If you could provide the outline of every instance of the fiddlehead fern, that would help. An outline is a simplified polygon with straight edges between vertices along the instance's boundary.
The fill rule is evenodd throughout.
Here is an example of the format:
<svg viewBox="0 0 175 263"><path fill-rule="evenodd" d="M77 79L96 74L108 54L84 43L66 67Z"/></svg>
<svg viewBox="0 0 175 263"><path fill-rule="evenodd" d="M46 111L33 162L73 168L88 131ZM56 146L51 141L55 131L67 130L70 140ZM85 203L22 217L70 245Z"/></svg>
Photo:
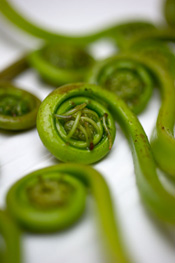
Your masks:
<svg viewBox="0 0 175 263"><path fill-rule="evenodd" d="M12 186L7 195L7 208L14 220L27 230L37 232L46 232L62 230L75 222L83 212L85 204L85 196L86 188L90 190L95 199L102 229L105 236L107 245L111 255L112 262L128 263L131 262L127 257L122 245L122 241L120 235L120 231L117 220L115 218L109 190L102 176L92 168L84 165L74 164L62 164L54 166L36 171L24 177Z"/></svg>
<svg viewBox="0 0 175 263"><path fill-rule="evenodd" d="M53 85L58 85L75 82L84 80L87 72L94 62L94 60L86 50L82 48L68 45L50 44L39 50L33 52L28 56L31 65L37 70L44 80Z"/></svg>
<svg viewBox="0 0 175 263"><path fill-rule="evenodd" d="M11 263L11 262L15 263L19 263L21 262L20 245L20 232L18 228L15 224L7 214L6 212L2 211L0 211L0 239L1 237L0 244L0 262L3 263ZM2 244L1 242L2 240Z"/></svg>
<svg viewBox="0 0 175 263"><path fill-rule="evenodd" d="M153 87L153 82L149 72L147 68L143 67L143 65L129 57L125 56L116 56L107 59L96 64L92 69L89 75L88 81L91 83L97 84L108 90L113 92L127 103L129 107L133 112L138 113L142 111L145 107L151 96Z"/></svg>
<svg viewBox="0 0 175 263"><path fill-rule="evenodd" d="M5 83L1 82L0 85L0 127L1 129L10 130L23 130L31 128L35 126L36 122L36 117L39 105L40 105L40 100L29 92L25 91L13 86L12 84L4 82Z"/></svg>
<svg viewBox="0 0 175 263"><path fill-rule="evenodd" d="M73 85L66 85L59 89L57 89L48 96L43 102L39 110L37 118L37 127L40 137L44 144L49 150L53 154L60 160L65 161L72 161L82 163L93 163L101 159L108 153L112 146L115 136L115 124L110 113L102 101L91 98L91 84L90 86L82 84L75 84ZM99 93L103 92L100 89Z"/></svg>
<svg viewBox="0 0 175 263"><path fill-rule="evenodd" d="M55 90L44 102L40 107L37 124L39 133L42 140L46 147L53 153L61 151L62 155L64 150L67 157L68 151L65 142L59 143L60 139L55 128L53 113L55 108L59 101L63 101L73 97L77 98L82 96L86 97L90 100L97 100L104 104L108 105L109 110L117 121L119 122L131 144L136 173L137 183L142 197L149 208L161 219L173 223L175 222L175 198L166 192L160 182L156 173L156 168L148 140L137 118L129 109L125 103L112 93L95 85L89 84L75 84L71 85L67 85ZM75 157L77 157L75 161L83 162L82 151ZM169 105L166 100L166 108L163 109L167 112L168 108L174 107L174 103ZM85 163L87 162L87 158L91 158L92 150L86 157ZM156 73L157 68L152 66L151 68ZM164 82L164 73L161 78ZM164 134L167 133L166 129L163 130ZM173 83L165 83L169 85ZM171 99L175 99L172 95ZM170 86L171 89L174 86Z"/></svg>
<svg viewBox="0 0 175 263"><path fill-rule="evenodd" d="M154 85L158 86L160 89L162 97L162 105L160 109L155 129L153 133L152 140L152 147L155 158L160 168L169 174L175 175L175 166L174 162L175 154L175 142L173 129L174 125L174 116L175 110L174 103L175 95L173 79L170 73L166 70L170 68L169 60L172 62L171 67L174 63L174 58L169 52L169 57L166 57L165 61L163 60L164 54L168 52L166 51L163 52L158 49L157 48L157 52L154 52L154 59L158 58L158 63L149 58L149 56L141 56L139 50L137 55L119 55L115 57L111 58L100 64L100 66L94 69L92 79L94 79L98 84L98 74L101 74L102 70L106 67L107 72L107 65L115 64L115 61L117 65L119 61L123 61L130 60L134 63L138 64L146 69L150 76ZM163 65L160 63L164 61Z"/></svg>
<svg viewBox="0 0 175 263"><path fill-rule="evenodd" d="M129 107L134 113L138 114L144 109L148 102L152 94L153 86L157 85L156 82L157 82L156 77L147 66L144 65L144 57L156 61L156 63L161 65L165 70L171 73L174 78L175 76L175 57L166 43L163 43L159 41L154 41L148 40L144 42L138 42L131 46L129 51L122 55L118 55L96 63L90 72L87 80L91 83L95 84L100 85L104 88L113 92L127 103ZM134 55L136 57L141 56L141 62L134 59ZM131 54L134 52L133 56Z"/></svg>
<svg viewBox="0 0 175 263"><path fill-rule="evenodd" d="M31 175L25 177L15 184L8 193L7 198L7 208L15 219L21 224L23 228L30 230L28 231L43 232L50 232L60 230L66 228L77 220L83 212L85 204L85 198L86 192L84 187L81 182L73 178L65 172L59 172L59 168L57 169L51 168L35 172Z"/></svg>

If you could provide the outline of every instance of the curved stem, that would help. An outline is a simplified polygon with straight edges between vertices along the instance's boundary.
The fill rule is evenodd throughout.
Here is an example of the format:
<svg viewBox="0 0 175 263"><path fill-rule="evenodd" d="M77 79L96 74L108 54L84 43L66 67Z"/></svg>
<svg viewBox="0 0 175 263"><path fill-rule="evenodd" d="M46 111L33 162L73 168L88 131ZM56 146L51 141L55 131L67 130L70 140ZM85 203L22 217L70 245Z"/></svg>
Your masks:
<svg viewBox="0 0 175 263"><path fill-rule="evenodd" d="M21 243L20 238L20 231L5 211L0 211L0 236L2 236L2 238L5 244L4 243L4 248L2 248L2 260L0 254L1 263L19 263L21 262L20 243Z"/></svg>
<svg viewBox="0 0 175 263"><path fill-rule="evenodd" d="M46 30L35 25L26 19L13 8L7 0L0 0L1 8L0 6L0 11L13 23L23 30L29 33L34 36L51 42L66 43L78 45L86 45L95 41L102 38L111 38L117 41L118 44L122 46L129 39L138 32L146 32L155 29L155 26L148 22L142 21L134 21L115 25L111 27L90 35L80 36L66 36L58 33L50 32Z"/></svg>
<svg viewBox="0 0 175 263"><path fill-rule="evenodd" d="M0 81L4 81L8 80L9 81L13 79L18 76L18 75L24 71L29 68L29 66L27 56L25 56L21 58L16 61L8 67L1 71L0 74Z"/></svg>
<svg viewBox="0 0 175 263"><path fill-rule="evenodd" d="M164 12L165 18L167 22L169 25L170 26L173 28L175 27L175 1L173 0L165 0L164 8Z"/></svg>
<svg viewBox="0 0 175 263"><path fill-rule="evenodd" d="M15 10L13 8L6 0L0 0L1 6L0 10L11 22L15 24L20 28L34 36L44 39L48 41L55 41L60 43L63 42L68 42L71 44L77 44L77 43L82 45L86 43L86 44L98 39L104 33L98 33L93 35L81 37L72 37L66 36L45 30L35 25L28 21L21 15Z"/></svg>
<svg viewBox="0 0 175 263"><path fill-rule="evenodd" d="M96 171L90 167L84 167L77 164L71 165L73 164L65 164L61 167L60 165L60 170L64 171L64 167L67 172L73 174L81 180L85 181L91 190L93 196L94 196L97 206L98 213L98 217L100 222L101 228L103 231L106 239L107 247L111 253L112 257L112 262L123 262L127 263L132 261L127 258L127 254L123 247L123 242L120 235L120 229L118 221L114 214L113 205L112 203L109 189L103 177Z"/></svg>
<svg viewBox="0 0 175 263"><path fill-rule="evenodd" d="M13 79L18 76L18 75L24 71L29 68L29 66L27 56L25 56L21 58L16 61L8 67L1 71L0 72L0 81L4 81L8 80L8 81Z"/></svg>

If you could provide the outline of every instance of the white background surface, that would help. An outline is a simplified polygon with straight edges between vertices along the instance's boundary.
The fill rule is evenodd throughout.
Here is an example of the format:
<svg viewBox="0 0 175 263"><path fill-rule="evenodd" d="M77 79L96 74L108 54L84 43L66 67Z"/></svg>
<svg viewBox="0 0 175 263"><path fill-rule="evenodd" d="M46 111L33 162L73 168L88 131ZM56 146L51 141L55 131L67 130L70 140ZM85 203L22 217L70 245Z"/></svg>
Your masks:
<svg viewBox="0 0 175 263"><path fill-rule="evenodd" d="M111 153L101 162L93 166L101 172L106 179L110 188L114 203L115 210L120 219L123 236L130 252L135 263L175 263L175 227L163 226L149 214L147 212L139 197L136 185L133 165L130 150L127 142L119 127L117 125L117 136ZM86 1L74 0L66 0L62 1L54 0L50 1L44 0L13 0L12 3L16 6L26 15L42 25L46 26L51 29L69 33L88 32L109 25L114 21L118 22L131 18L146 18L152 21L156 22L161 20L161 0L90 0ZM89 197L87 201L87 208L85 214L78 224L67 231L46 236L32 235L23 235L24 263L110 263L105 257L105 253L100 243L100 237L95 217L93 200ZM44 147L41 142L35 129L21 133L5 132L0 132L0 206L4 207L5 203L4 200L7 190L15 181L33 170L47 166L58 162ZM25 51L34 48L38 45L37 41L15 29L6 20L0 17L0 69L2 69ZM47 94L53 89L42 83L34 71L29 70L16 79L15 83L19 86L37 95L40 99L44 99ZM147 108L139 118L146 132L149 137L154 126L160 102L158 92L155 92ZM106 49L106 45L100 44L101 52L104 56Z"/></svg>

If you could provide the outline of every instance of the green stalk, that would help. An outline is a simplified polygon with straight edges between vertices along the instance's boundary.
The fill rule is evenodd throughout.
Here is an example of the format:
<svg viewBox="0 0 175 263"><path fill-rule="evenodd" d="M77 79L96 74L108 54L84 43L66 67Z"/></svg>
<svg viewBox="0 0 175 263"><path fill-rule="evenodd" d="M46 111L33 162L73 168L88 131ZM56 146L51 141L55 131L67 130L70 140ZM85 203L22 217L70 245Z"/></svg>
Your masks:
<svg viewBox="0 0 175 263"><path fill-rule="evenodd" d="M29 66L27 56L25 56L21 58L16 61L8 67L1 71L0 74L0 81L8 81L12 80L16 77L21 73L27 69L29 68Z"/></svg>
<svg viewBox="0 0 175 263"><path fill-rule="evenodd" d="M155 26L148 22L144 21L133 21L115 25L111 27L89 35L79 36L67 36L59 33L51 32L37 26L25 18L15 10L7 0L0 0L0 10L3 15L7 17L10 21L21 29L34 36L45 40L49 42L58 42L59 44L64 43L75 45L86 45L103 38L112 38L121 46L126 44L124 43L134 35L138 33L145 32L152 30L155 31Z"/></svg>
<svg viewBox="0 0 175 263"><path fill-rule="evenodd" d="M134 161L137 184L141 195L145 203L158 217L160 219L170 223L175 223L175 197L171 196L163 187L159 180L156 170L156 167L148 139L143 129L136 116L132 113L124 102L112 93L95 85L89 84L81 84L66 85L52 92L45 100L42 104L39 111L37 123L37 126L40 137L47 148L54 154L56 154L54 151L60 152L65 154L65 158L69 154L73 159L76 154L76 160L74 159L71 161L84 162L90 161L92 157L93 151L99 154L101 150L99 147L97 152L95 147L90 153L86 152L83 158L83 151L68 146L64 146L58 135L52 118L50 119L51 113L58 104L63 101L73 97L86 97L90 101L95 99L108 106L109 112L111 112L116 121L120 124L130 143ZM162 110L159 118L163 118L162 121L165 121L165 125L169 125L172 127L175 115L171 116L175 106L165 99L163 106L166 115L162 115ZM162 132L170 145L171 139L170 134L166 134L167 130L166 129ZM153 65L151 70L158 71L157 67ZM174 96L171 92L170 100L174 100ZM52 141L55 143L51 147ZM162 75L162 80L164 79L164 75ZM173 85L168 87L172 89ZM160 153L165 154L161 150ZM168 111L170 115L167 115ZM165 147L169 147L166 144ZM159 127L157 127L158 131Z"/></svg>
<svg viewBox="0 0 175 263"><path fill-rule="evenodd" d="M4 248L2 248L2 255L0 253L0 262L3 263L18 263L22 262L21 259L21 255L20 248L21 244L20 236L20 232L18 228L12 220L8 215L7 213L1 210L0 213L0 234L2 237L3 242L4 240Z"/></svg>

